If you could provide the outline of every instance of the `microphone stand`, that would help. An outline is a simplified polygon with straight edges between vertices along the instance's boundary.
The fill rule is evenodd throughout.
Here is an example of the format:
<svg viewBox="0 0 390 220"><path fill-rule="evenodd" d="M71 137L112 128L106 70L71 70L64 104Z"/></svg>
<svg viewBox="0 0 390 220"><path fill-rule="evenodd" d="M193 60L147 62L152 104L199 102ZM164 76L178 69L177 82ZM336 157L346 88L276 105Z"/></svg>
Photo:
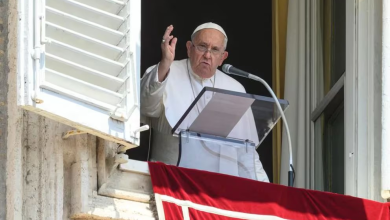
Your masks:
<svg viewBox="0 0 390 220"><path fill-rule="evenodd" d="M289 152L289 161L288 182L288 186L293 186L294 182L295 176L293 168L292 149L291 144L291 139L289 130L286 118L278 100L272 89L270 87L263 79L257 76L235 68L234 67L235 71L230 71L230 69L233 69L233 66L229 64L224 64L222 68L223 71L229 74L240 76L245 78L249 78L253 80L257 81L261 83L265 86L272 96L275 101L282 118L286 131L288 140Z"/></svg>
<svg viewBox="0 0 390 220"><path fill-rule="evenodd" d="M280 112L286 131L288 140L289 152L289 162L288 181L288 186L293 186L294 182L293 163L292 154L291 139L289 130L286 118L285 117L284 113L276 96L273 91L267 83L261 78L252 74L250 74L249 73L248 78L258 81L264 85L271 94L276 103L277 107Z"/></svg>

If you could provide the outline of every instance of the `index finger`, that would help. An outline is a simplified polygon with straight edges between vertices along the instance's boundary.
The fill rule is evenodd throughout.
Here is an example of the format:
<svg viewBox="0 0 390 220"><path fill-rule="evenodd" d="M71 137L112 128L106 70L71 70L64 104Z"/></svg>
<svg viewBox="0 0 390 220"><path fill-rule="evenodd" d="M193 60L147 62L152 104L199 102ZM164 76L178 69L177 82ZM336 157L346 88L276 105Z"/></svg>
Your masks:
<svg viewBox="0 0 390 220"><path fill-rule="evenodd" d="M163 39L167 39L172 31L173 29L173 25L171 25L167 27L165 32L163 36Z"/></svg>

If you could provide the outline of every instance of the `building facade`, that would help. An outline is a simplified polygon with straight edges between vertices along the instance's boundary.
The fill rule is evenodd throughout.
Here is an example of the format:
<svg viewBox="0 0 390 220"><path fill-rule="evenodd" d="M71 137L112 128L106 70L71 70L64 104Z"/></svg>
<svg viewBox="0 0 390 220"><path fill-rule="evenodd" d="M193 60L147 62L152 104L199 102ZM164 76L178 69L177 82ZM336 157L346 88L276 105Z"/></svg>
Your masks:
<svg viewBox="0 0 390 220"><path fill-rule="evenodd" d="M88 0L66 1L48 1L1 0L0 5L0 219L14 220L19 219L156 219L150 178L146 162L128 160L124 152L129 148L137 146L140 132L147 127L139 127L139 55L140 45L138 31L141 23L140 19L126 20L130 16L137 16L140 5L129 5L125 2L102 0L100 5ZM346 0L344 6L337 6L337 1L289 0L288 5L288 21L286 47L286 79L291 85L285 87L285 97L292 105L286 115L291 130L301 131L293 133L293 150L296 179L295 186L303 188L332 191L383 202L390 198L390 106L390 3L382 0ZM338 32L334 35L326 35L326 10L332 10ZM327 82L324 72L333 69L343 69ZM287 184L286 167L282 162L280 183ZM97 21L95 26L90 24L94 14L101 13L104 19ZM344 47L324 39L344 38ZM73 75L62 71L70 68L79 75ZM37 78L41 70L45 72L45 78ZM88 79L78 78L82 74L90 74ZM283 152L281 157L284 162L288 154ZM96 34L100 39L92 38L87 34Z"/></svg>

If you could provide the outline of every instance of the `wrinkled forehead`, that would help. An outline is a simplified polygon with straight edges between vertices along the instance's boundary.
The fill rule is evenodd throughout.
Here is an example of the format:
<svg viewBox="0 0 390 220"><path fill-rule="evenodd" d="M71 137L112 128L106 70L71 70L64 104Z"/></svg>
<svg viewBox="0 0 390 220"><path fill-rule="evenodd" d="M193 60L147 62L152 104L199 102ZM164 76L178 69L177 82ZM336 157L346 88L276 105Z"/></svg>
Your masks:
<svg viewBox="0 0 390 220"><path fill-rule="evenodd" d="M213 29L203 29L201 30L200 30L195 33L193 41L196 43L205 43L209 45L218 46L223 46L224 42L224 38L225 38L224 34L217 30Z"/></svg>

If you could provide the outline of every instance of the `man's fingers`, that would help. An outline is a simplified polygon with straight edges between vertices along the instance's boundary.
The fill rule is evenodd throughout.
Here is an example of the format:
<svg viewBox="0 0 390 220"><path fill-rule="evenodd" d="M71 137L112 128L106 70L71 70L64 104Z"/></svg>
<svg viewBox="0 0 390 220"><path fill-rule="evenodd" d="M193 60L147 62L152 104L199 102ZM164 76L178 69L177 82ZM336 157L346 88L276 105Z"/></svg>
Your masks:
<svg viewBox="0 0 390 220"><path fill-rule="evenodd" d="M169 60L174 59L174 53L177 41L177 38L172 35L170 35L173 29L173 25L171 25L167 27L163 36L162 41L161 47L163 54L163 59L167 59Z"/></svg>
<svg viewBox="0 0 390 220"><path fill-rule="evenodd" d="M169 43L174 36L172 35L170 36L169 36L166 42L168 42L168 45Z"/></svg>
<svg viewBox="0 0 390 220"><path fill-rule="evenodd" d="M172 49L175 50L176 44L177 42L177 38L176 37L172 39L171 44Z"/></svg>
<svg viewBox="0 0 390 220"><path fill-rule="evenodd" d="M171 26L168 26L163 36L163 39L165 39L165 41L168 41L168 38L173 29L173 25L169 25Z"/></svg>
<svg viewBox="0 0 390 220"><path fill-rule="evenodd" d="M163 39L162 44L163 42L164 46L169 46L170 42L170 40L174 37L172 36L173 35L169 36L168 37Z"/></svg>

